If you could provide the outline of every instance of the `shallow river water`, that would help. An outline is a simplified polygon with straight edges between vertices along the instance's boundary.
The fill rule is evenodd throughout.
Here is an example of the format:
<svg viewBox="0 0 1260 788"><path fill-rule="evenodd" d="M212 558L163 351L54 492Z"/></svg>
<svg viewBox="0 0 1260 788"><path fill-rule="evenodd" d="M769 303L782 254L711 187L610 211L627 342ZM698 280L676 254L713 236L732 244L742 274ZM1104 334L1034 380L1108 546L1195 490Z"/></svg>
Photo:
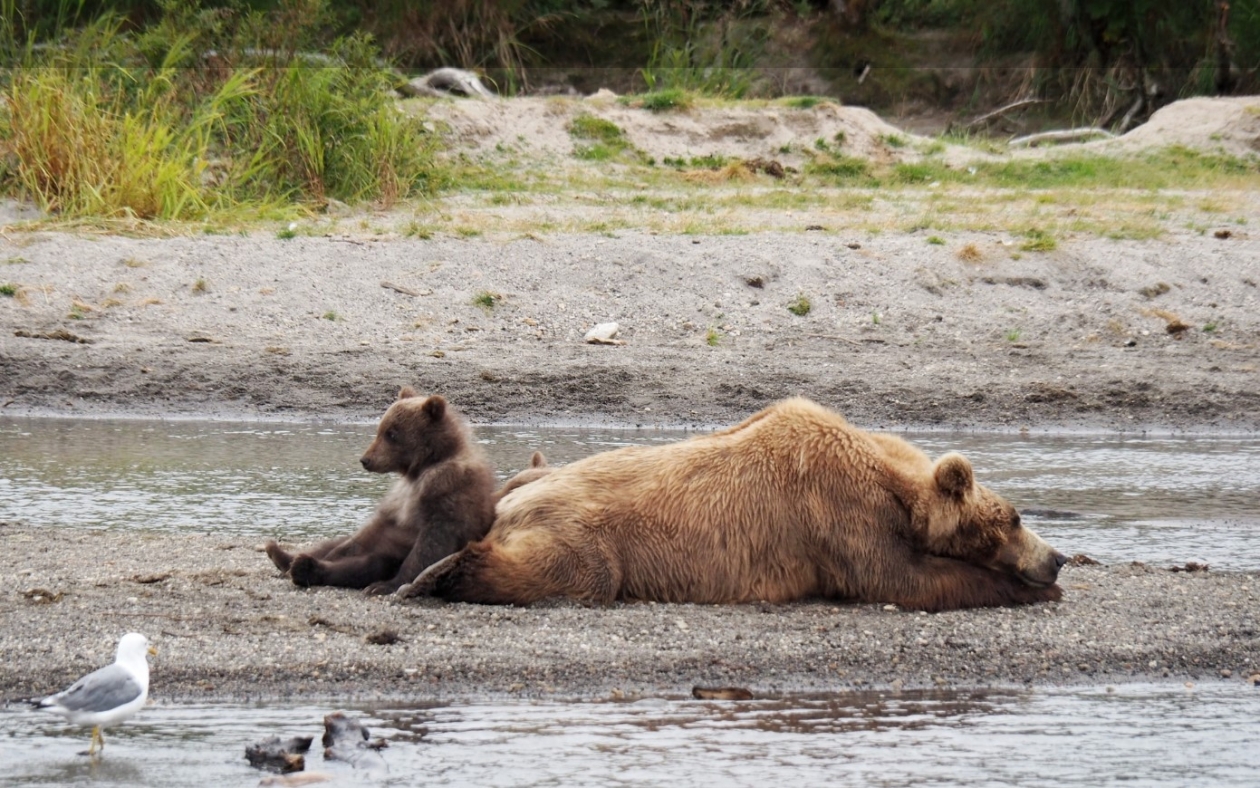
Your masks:
<svg viewBox="0 0 1260 788"><path fill-rule="evenodd" d="M307 770L328 772L334 785L538 786L694 785L699 786L1160 786L1260 786L1260 691L1234 682L1060 689L845 693L722 703L682 699L588 702L539 701L361 705L345 709L390 742L379 768L359 771L323 760L317 749L325 706L156 704L110 734L105 756L98 764L76 754L87 744L87 732L15 704L0 708L0 785L257 785L260 774L244 762L244 746L271 736L316 736ZM357 460L371 438L371 426L192 422L0 419L0 520L64 527L152 529L303 540L350 531L369 513L390 480L361 471ZM970 457L981 480L1023 509L1026 522L1066 554L1085 553L1105 563L1139 560L1154 564L1209 563L1216 569L1260 569L1260 440L1228 438L1150 438L1076 435L1028 436L929 433L909 437L933 455L955 448ZM671 431L483 428L476 430L502 477L522 468L536 447L555 465L623 444L675 441L687 435Z"/></svg>
<svg viewBox="0 0 1260 788"><path fill-rule="evenodd" d="M351 531L366 518L391 480L362 470L357 460L372 438L373 426L195 422L0 419L0 520L92 528L140 528L234 534L250 538L269 536L297 542ZM1260 439L1220 437L1155 438L1071 435L926 434L908 436L932 455L959 449L973 461L979 479L1023 510L1026 522L1066 554L1085 553L1105 563L1139 560L1151 563L1205 562L1216 568L1260 569ZM533 449L542 449L552 464L569 462L595 452L633 443L669 442L687 437L687 433L651 430L527 429L480 427L477 433L502 477L525 466Z"/></svg>
<svg viewBox="0 0 1260 788"><path fill-rule="evenodd" d="M0 785L252 786L261 775L245 763L244 747L268 737L315 736L315 746L307 756L307 771L330 774L333 785L432 786L838 786L1007 786L1061 788L1068 786L1256 786L1260 771L1254 756L1260 746L1260 693L1235 683L1196 686L1121 685L1115 688L881 693L865 692L734 702L658 699L633 702L547 702L380 705L345 710L390 743L374 766L356 771L342 763L325 762L318 748L325 708L294 705L156 705L110 733L103 757L96 764L77 754L87 743L87 733L31 711L0 711Z"/></svg>

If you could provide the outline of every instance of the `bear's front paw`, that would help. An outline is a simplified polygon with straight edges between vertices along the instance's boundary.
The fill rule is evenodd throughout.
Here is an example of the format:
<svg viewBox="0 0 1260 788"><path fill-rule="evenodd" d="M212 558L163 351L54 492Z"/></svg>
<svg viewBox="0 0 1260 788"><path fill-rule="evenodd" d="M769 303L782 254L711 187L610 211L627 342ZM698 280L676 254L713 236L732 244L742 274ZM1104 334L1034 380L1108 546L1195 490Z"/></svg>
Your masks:
<svg viewBox="0 0 1260 788"><path fill-rule="evenodd" d="M1037 589L1036 590L1038 598L1037 601L1042 602L1061 601L1063 594L1061 587L1055 583L1049 586Z"/></svg>
<svg viewBox="0 0 1260 788"><path fill-rule="evenodd" d="M293 558L289 568L290 577L295 585L306 587L320 584L318 579L319 571L319 562L310 555L300 554Z"/></svg>
<svg viewBox="0 0 1260 788"><path fill-rule="evenodd" d="M267 555L276 567L282 572L288 572L294 558L282 548L275 540L268 540L265 544L264 548Z"/></svg>

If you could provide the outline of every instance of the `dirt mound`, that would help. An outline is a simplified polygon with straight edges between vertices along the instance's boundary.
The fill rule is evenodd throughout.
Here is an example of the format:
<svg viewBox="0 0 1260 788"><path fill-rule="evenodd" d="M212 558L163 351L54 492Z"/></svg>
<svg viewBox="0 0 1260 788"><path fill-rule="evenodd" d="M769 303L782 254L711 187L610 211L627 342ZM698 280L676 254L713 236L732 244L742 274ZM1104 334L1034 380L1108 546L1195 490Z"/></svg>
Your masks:
<svg viewBox="0 0 1260 788"><path fill-rule="evenodd" d="M586 99L522 97L495 101L443 100L427 104L427 117L446 131L457 149L476 154L512 151L528 156L571 158L577 147L588 144L590 140L574 139L568 130L574 118L587 114L612 123L621 129L628 144L656 160L718 156L731 159L774 159L792 167L805 161L804 150L824 146L841 154L877 160L918 159L915 147L930 141L896 128L865 108L842 106L828 100L806 108L776 103L722 106L655 112L623 103L604 91Z"/></svg>
<svg viewBox="0 0 1260 788"><path fill-rule="evenodd" d="M1241 156L1260 153L1260 96L1214 98L1202 97L1181 100L1165 106L1152 115L1149 121L1117 139L1094 143L1093 147L1130 150L1163 148L1174 144L1202 150Z"/></svg>
<svg viewBox="0 0 1260 788"><path fill-rule="evenodd" d="M657 161L706 157L777 160L785 166L800 166L815 148L876 161L917 161L933 141L896 127L865 108L844 106L829 100L803 108L777 102L706 106L657 113L621 101L613 94L603 91L585 99L528 97L489 101L451 100L413 100L405 103L422 112L443 131L455 150L472 154L508 154L538 159L571 159L578 148L591 142L570 135L571 121L586 114L615 124L631 147ZM1017 156L1043 157L1050 151L1072 148L1106 152L1130 152L1178 145L1237 156L1260 153L1260 96L1220 98L1192 98L1175 102L1157 111L1147 123L1120 137L1077 145L1064 145L1012 151ZM993 155L965 146L945 145L945 160L953 165Z"/></svg>

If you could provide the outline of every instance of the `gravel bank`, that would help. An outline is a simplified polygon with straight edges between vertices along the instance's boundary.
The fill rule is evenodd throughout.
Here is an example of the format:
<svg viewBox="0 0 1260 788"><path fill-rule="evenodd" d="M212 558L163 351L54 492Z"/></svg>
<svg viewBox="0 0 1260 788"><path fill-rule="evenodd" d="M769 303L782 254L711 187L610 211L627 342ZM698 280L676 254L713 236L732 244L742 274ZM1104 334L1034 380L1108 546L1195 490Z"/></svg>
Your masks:
<svg viewBox="0 0 1260 788"><path fill-rule="evenodd" d="M935 245L917 233L851 237L842 232L696 237L625 233L615 237L580 235L530 239L400 239L272 236L145 239L37 234L0 238L0 276L17 294L0 299L0 401L6 413L183 415L258 418L332 418L374 421L403 382L446 395L477 423L732 424L780 397L802 394L829 405L863 427L916 427L1257 432L1260 423L1260 238L1183 233L1155 241L1072 240L1053 252L1017 252L1019 237L945 233ZM581 340L591 325L616 320L624 346L590 346ZM788 311L802 299L809 303L807 315Z"/></svg>
<svg viewBox="0 0 1260 788"><path fill-rule="evenodd" d="M437 603L402 604L336 589L298 589L276 573L256 548L211 537L75 531L6 523L0 527L0 698L13 699L54 691L94 666L110 661L118 633L139 629L155 640L161 653L153 661L153 695L158 701L308 698L594 697L687 694L694 684L744 686L758 693L885 687L1096 684L1121 681L1230 679L1242 685L1260 669L1260 572L1182 572L1151 566L1070 566L1063 572L1064 601L1032 607L918 614L871 605L804 604L725 606L618 604L604 609L559 602L523 609Z"/></svg>

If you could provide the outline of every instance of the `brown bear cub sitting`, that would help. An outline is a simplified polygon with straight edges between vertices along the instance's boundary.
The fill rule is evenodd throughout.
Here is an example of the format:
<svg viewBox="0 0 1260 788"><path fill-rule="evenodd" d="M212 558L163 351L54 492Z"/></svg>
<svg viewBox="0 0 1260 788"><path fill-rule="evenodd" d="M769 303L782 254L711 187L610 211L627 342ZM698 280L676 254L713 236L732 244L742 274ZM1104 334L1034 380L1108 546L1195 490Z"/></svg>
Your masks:
<svg viewBox="0 0 1260 788"><path fill-rule="evenodd" d="M388 594L412 580L426 567L486 535L494 519L495 480L491 467L474 441L468 423L440 396L421 397L410 387L403 388L380 422L375 438L360 461L366 470L376 473L398 473L401 477L379 505L373 517L353 535L330 539L293 556L271 540L265 550L275 565L300 586L324 585L365 589L367 594Z"/></svg>

